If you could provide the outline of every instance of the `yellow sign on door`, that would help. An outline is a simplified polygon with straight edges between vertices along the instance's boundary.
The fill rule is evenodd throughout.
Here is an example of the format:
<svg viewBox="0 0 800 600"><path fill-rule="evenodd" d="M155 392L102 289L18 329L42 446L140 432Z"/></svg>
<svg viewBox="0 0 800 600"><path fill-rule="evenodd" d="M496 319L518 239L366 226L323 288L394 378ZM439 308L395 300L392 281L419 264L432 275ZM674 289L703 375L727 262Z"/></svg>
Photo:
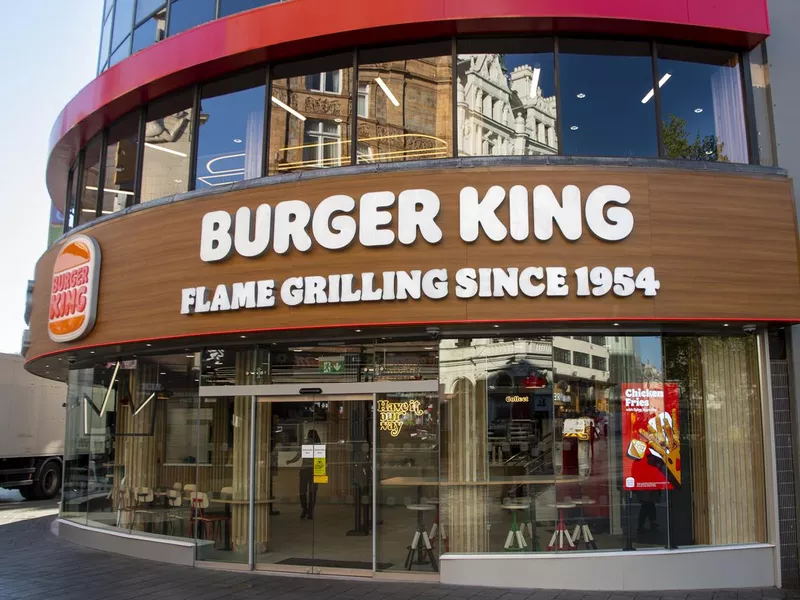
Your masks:
<svg viewBox="0 0 800 600"><path fill-rule="evenodd" d="M322 457L320 458L314 458L314 477L326 476L326 458Z"/></svg>

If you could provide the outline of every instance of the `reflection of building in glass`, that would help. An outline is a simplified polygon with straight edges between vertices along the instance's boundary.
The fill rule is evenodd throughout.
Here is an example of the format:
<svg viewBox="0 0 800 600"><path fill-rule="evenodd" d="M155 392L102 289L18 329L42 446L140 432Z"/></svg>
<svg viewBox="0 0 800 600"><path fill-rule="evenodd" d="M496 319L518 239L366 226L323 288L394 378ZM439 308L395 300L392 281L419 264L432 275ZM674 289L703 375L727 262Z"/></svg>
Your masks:
<svg viewBox="0 0 800 600"><path fill-rule="evenodd" d="M459 145L461 155L485 156L490 155L549 155L557 153L558 142L556 132L556 97L543 97L541 88L538 84L541 69L527 65L518 66L509 74L505 68L502 54L476 54L458 56L458 81L457 90Z"/></svg>
<svg viewBox="0 0 800 600"><path fill-rule="evenodd" d="M367 64L359 66L358 145L358 161L367 163L450 157L452 153L449 142L451 135L451 60L449 56L440 56Z"/></svg>
<svg viewBox="0 0 800 600"><path fill-rule="evenodd" d="M338 69L285 79L274 80L272 94L273 100L270 142L269 173L286 172L300 169L334 167L350 164L349 127L351 115L351 69Z"/></svg>

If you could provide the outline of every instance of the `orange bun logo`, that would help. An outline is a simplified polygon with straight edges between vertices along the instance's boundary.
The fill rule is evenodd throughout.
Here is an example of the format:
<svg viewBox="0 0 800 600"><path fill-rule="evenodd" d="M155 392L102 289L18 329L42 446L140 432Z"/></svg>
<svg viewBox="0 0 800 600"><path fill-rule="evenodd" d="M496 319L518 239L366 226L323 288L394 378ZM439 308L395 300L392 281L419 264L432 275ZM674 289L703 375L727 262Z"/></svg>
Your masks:
<svg viewBox="0 0 800 600"><path fill-rule="evenodd" d="M100 250L96 240L84 235L78 235L69 239L61 249L54 263L48 324L48 332L50 339L56 342L66 342L80 339L90 332L95 322L100 266Z"/></svg>

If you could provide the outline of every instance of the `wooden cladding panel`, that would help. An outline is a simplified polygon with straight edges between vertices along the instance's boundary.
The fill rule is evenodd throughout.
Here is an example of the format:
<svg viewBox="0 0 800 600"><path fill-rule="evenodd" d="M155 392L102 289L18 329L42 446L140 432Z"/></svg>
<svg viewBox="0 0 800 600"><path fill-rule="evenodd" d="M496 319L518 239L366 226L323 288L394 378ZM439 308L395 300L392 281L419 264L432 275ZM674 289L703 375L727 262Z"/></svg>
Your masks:
<svg viewBox="0 0 800 600"><path fill-rule="evenodd" d="M312 179L291 184L271 185L160 206L101 223L84 232L96 238L103 252L97 322L85 340L58 345L47 338L46 327L52 266L58 247L51 248L37 264L31 330L31 357L79 346L120 343L142 339L249 330L346 325L499 320L616 319L707 319L718 318L790 321L800 320L800 292L796 230L790 181L786 178L609 167L582 168L564 166L444 169ZM313 206L332 194L347 194L357 199L366 192L390 190L395 193L414 188L431 189L443 202L437 222L444 232L443 240L434 246L420 239L415 245L365 249L356 242L342 251L328 251L315 244L307 254L293 250L281 257L271 251L256 260L234 256L222 263L206 264L199 259L201 219L209 210L235 212L237 208L300 198ZM629 189L635 224L632 234L621 242L610 243L595 238L584 222L583 236L576 242L567 241L557 229L551 241L492 242L483 235L472 245L461 241L459 233L459 191L468 184L476 187L482 197L490 185L534 187L548 184L558 196L565 185L578 185L583 201L599 185L614 184ZM420 300L288 307L279 302L275 308L180 316L181 288L275 278L277 285L290 276L448 268L450 292L445 300ZM456 270L465 267L565 266L569 271L570 296L562 298L545 297L460 300L454 294ZM630 297L577 298L573 269L582 266L654 267L662 286L656 298L646 298L638 291ZM497 214L508 224L508 203ZM390 228L396 232L396 208Z"/></svg>

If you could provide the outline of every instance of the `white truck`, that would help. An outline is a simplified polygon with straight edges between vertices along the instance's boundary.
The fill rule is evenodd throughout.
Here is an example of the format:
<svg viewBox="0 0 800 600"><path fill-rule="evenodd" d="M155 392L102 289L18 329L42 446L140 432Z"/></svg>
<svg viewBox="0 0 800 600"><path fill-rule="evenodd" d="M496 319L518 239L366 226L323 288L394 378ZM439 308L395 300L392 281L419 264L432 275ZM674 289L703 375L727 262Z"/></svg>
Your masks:
<svg viewBox="0 0 800 600"><path fill-rule="evenodd" d="M65 420L66 385L32 375L24 369L23 356L0 353L0 488L18 489L25 499L47 499L55 497L61 490L62 481Z"/></svg>

